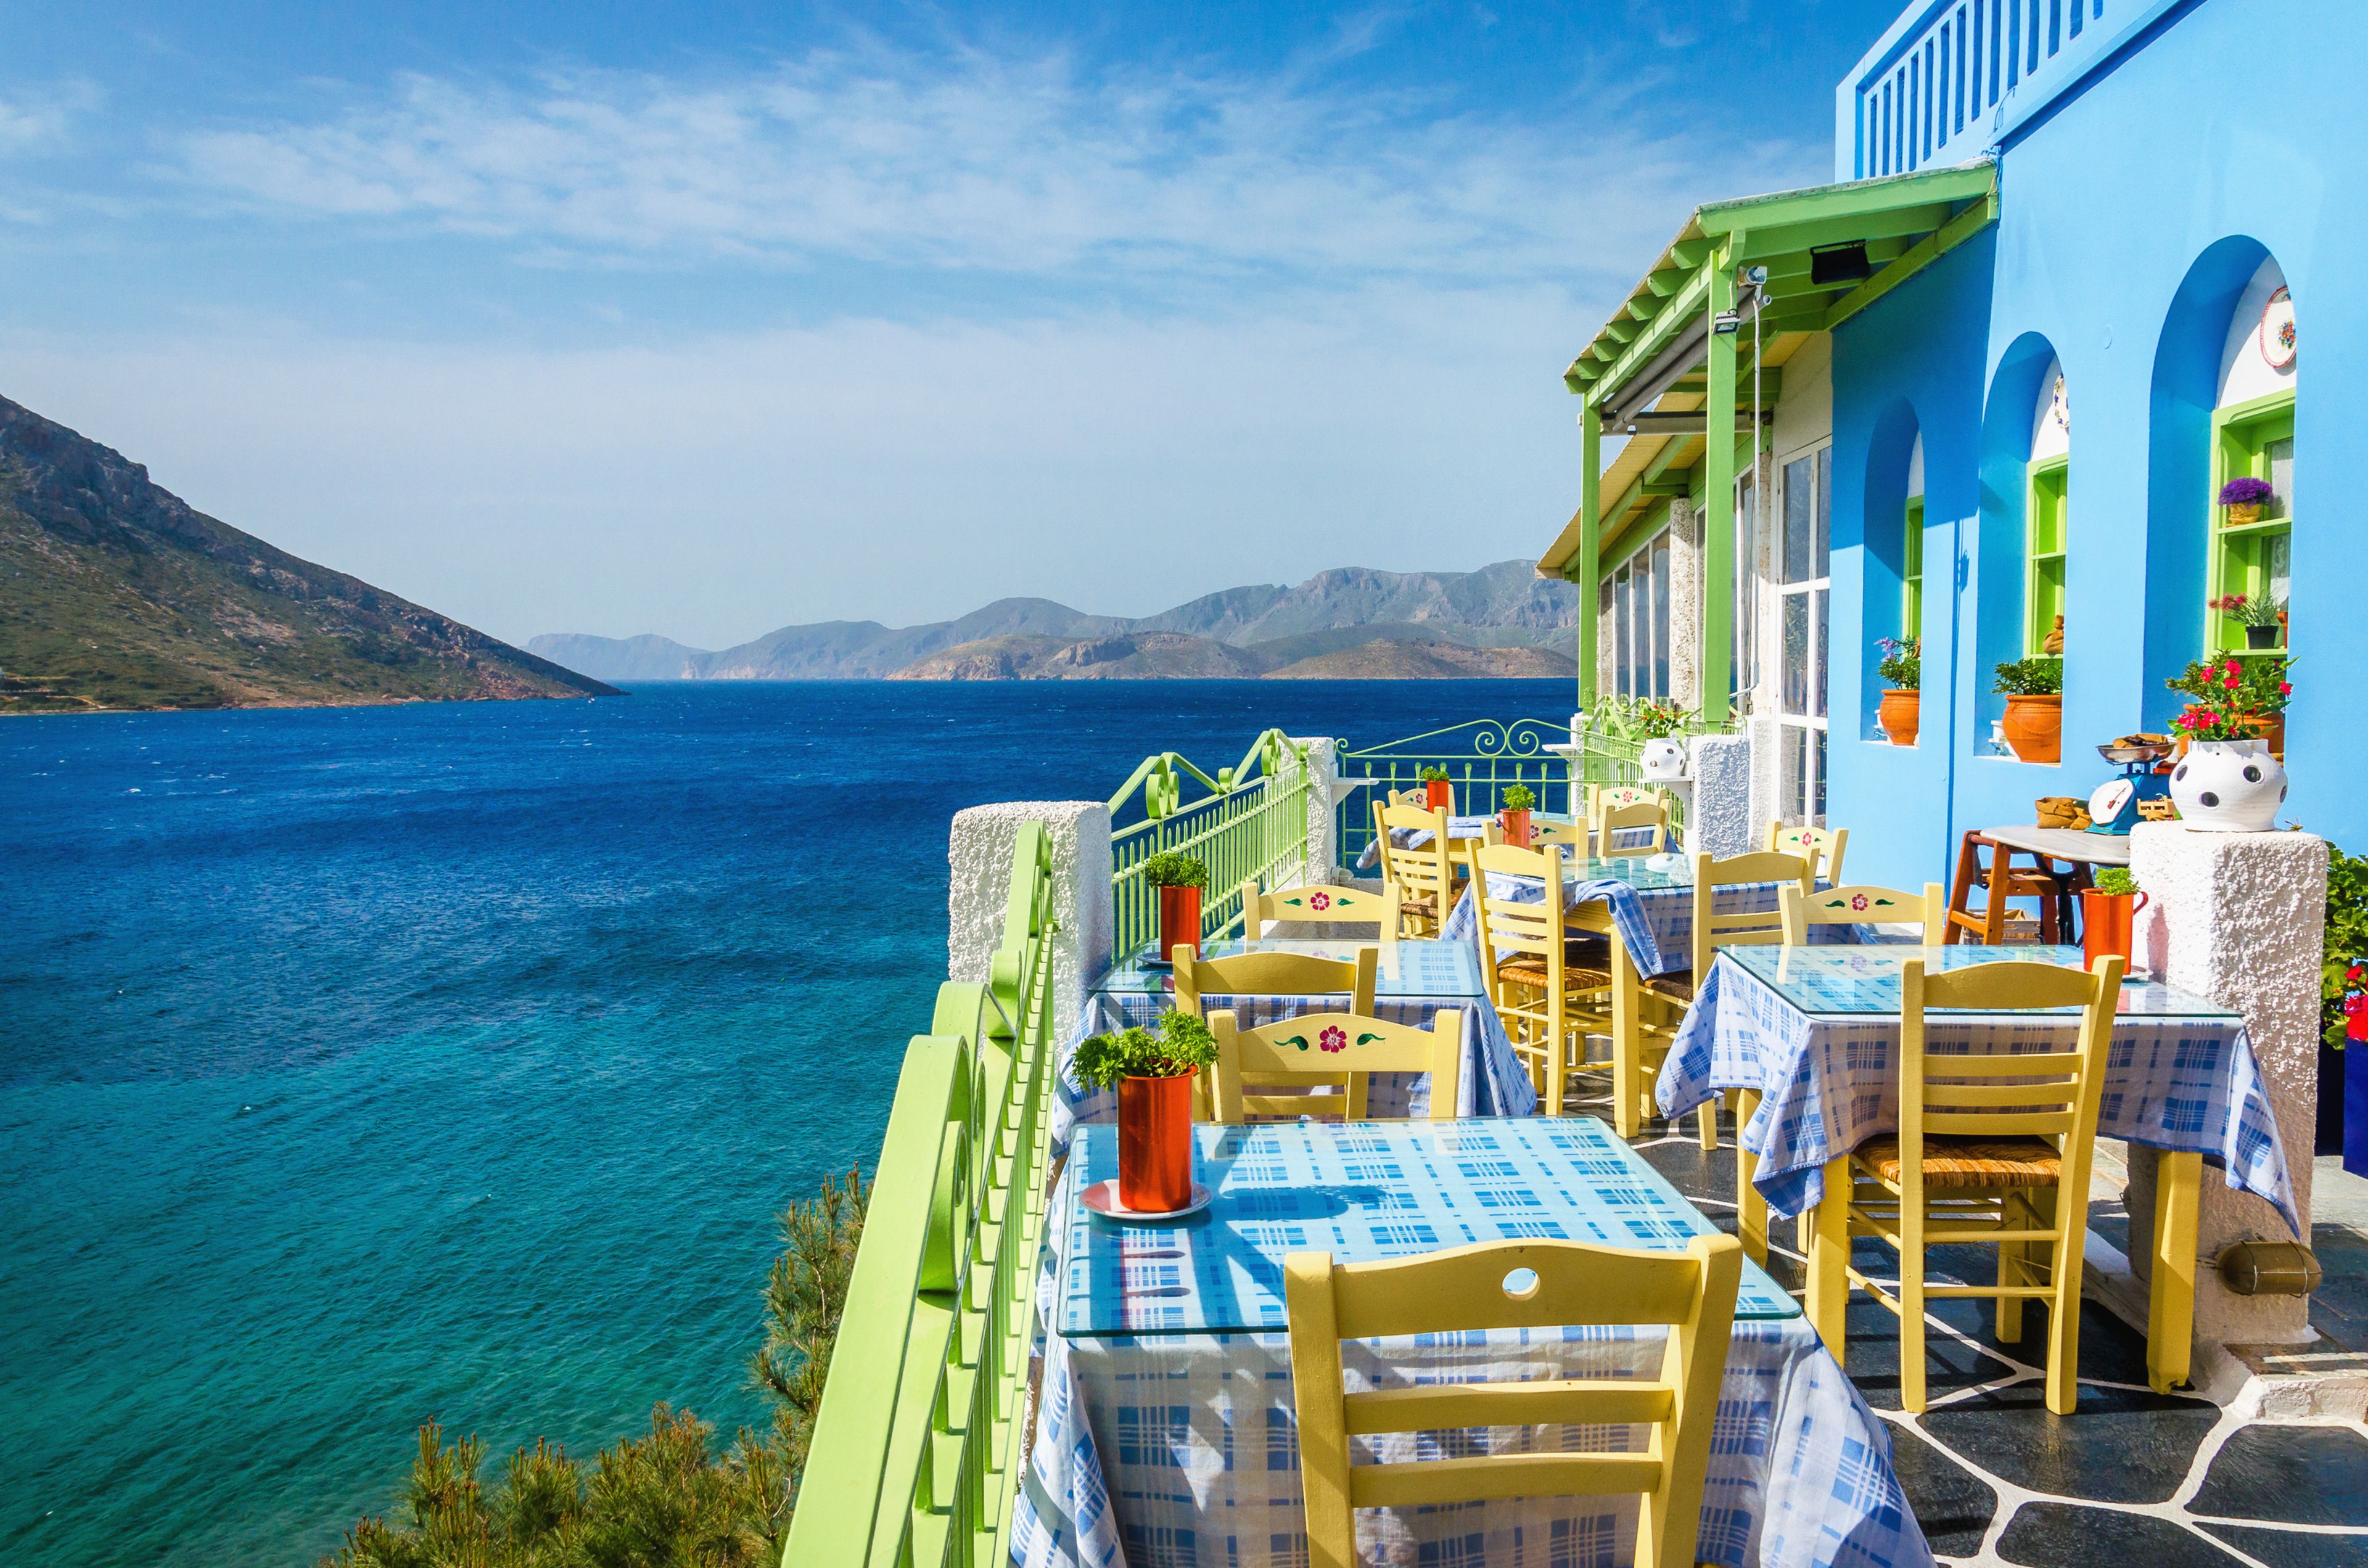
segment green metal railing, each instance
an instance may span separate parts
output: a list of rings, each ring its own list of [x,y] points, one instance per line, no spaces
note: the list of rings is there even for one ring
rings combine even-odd
[[[784,1558],[784,1568],[999,1568],[1008,1561],[1012,1510],[1024,1457],[1028,1354],[1035,1333],[1034,1273],[1043,1217],[1048,1101],[1053,1089],[1052,866],[1044,825],[1029,822],[1019,828],[1003,931],[988,984],[941,984],[930,1033],[913,1038],[905,1054]]]
[[[1367,787],[1347,792],[1336,811],[1336,840],[1342,864],[1353,867],[1372,838],[1372,805],[1389,791],[1417,788],[1425,767],[1444,767],[1453,787],[1454,809],[1458,814],[1488,815],[1499,810],[1503,790],[1515,783],[1528,785],[1538,796],[1535,809],[1552,813],[1570,811],[1570,767],[1564,757],[1545,751],[1546,746],[1568,742],[1567,724],[1561,721],[1525,719],[1510,721],[1475,720],[1366,748],[1351,749],[1342,743],[1339,768],[1345,780],[1372,779]]]
[[[1312,778],[1306,751],[1278,729],[1258,736],[1236,767],[1221,769],[1213,778],[1176,752],[1158,753],[1145,759],[1109,802],[1114,824],[1133,811],[1139,791],[1141,819],[1112,830],[1114,952],[1130,954],[1157,937],[1158,896],[1142,879],[1142,863],[1154,854],[1173,851],[1201,860],[1209,878],[1202,903],[1202,936],[1217,936],[1234,928],[1241,919],[1240,886],[1250,878],[1265,880],[1305,853]],[[1197,781],[1210,792],[1188,804],[1182,799],[1187,778]]]

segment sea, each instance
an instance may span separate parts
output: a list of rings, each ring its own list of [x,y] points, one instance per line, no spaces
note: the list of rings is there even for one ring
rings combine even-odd
[[[1567,682],[712,683],[635,687],[624,698],[349,709],[16,718],[0,733],[0,1563],[309,1565],[359,1516],[393,1510],[423,1422],[483,1438],[493,1460],[544,1436],[580,1456],[644,1427],[655,1402],[689,1408],[728,1436],[767,1415],[746,1379],[779,1210],[876,1153],[905,1041],[926,1026],[945,966],[948,820],[961,807],[1006,799],[1106,799],[1148,752],[1177,750],[1213,775],[1269,726],[1372,746],[1473,719],[1567,718]]]

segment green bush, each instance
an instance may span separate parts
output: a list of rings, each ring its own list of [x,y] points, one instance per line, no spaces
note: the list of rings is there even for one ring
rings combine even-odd
[[[2138,889],[2132,874],[2126,868],[2108,866],[2098,869],[2094,878],[2094,887],[2102,893],[2122,895],[2134,894]]]
[[[1205,887],[1209,874],[1202,862],[1190,857],[1171,851],[1154,854],[1142,862],[1142,876],[1145,885],[1153,887]]]
[[[2322,1039],[2330,1045],[2342,1044],[2347,1021],[2340,1006],[2348,991],[2368,989],[2368,976],[2353,981],[2350,971],[2368,962],[2368,857],[2351,857],[2331,844],[2325,922],[2322,977]]]
[[[1124,1077],[1178,1077],[1214,1062],[1217,1051],[1212,1035],[1202,1019],[1173,1011],[1162,1017],[1156,1029],[1138,1027],[1089,1038],[1080,1043],[1072,1060],[1072,1073],[1081,1085],[1095,1089],[1113,1088]]]
[[[1536,799],[1534,792],[1526,785],[1517,783],[1508,787],[1501,796],[1503,808],[1508,811],[1528,811],[1533,808]]]
[[[1435,766],[1426,766],[1419,770],[1418,778],[1425,783],[1448,781],[1450,778],[1449,772],[1444,767]]]

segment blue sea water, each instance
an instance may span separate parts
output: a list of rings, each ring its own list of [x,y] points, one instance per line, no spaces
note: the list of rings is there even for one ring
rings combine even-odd
[[[0,733],[0,1562],[302,1565],[336,1546],[352,1518],[393,1505],[422,1421],[483,1437],[494,1456],[545,1434],[581,1455],[641,1427],[662,1399],[731,1430],[765,1415],[746,1381],[779,1209],[876,1149],[904,1041],[925,1024],[945,960],[946,825],[955,809],[997,799],[1106,797],[1149,750],[1179,749],[1213,773],[1269,724],[1372,744],[1471,718],[1566,713],[1566,682],[979,684],[646,686],[622,700],[18,719]]]

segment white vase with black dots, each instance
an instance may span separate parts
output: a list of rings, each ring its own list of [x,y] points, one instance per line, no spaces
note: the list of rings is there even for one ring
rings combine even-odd
[[[2169,791],[2184,826],[2195,831],[2255,832],[2271,829],[2287,790],[2287,775],[2282,764],[2271,755],[2266,741],[2258,738],[2232,741],[2195,741],[2170,774]]]

